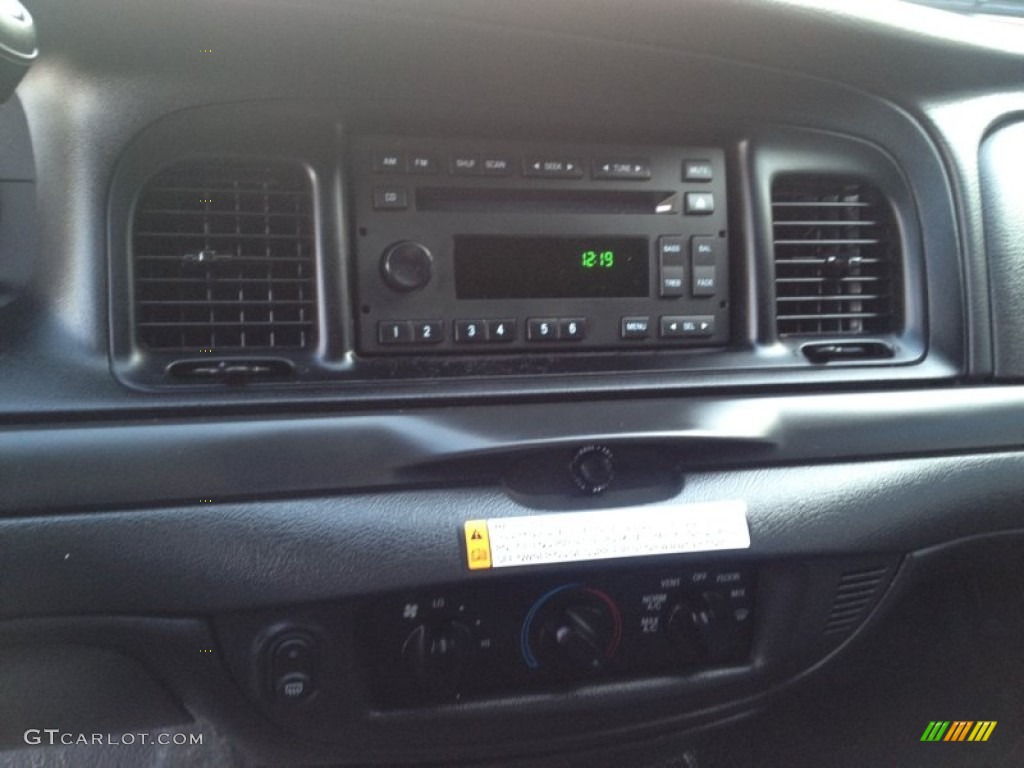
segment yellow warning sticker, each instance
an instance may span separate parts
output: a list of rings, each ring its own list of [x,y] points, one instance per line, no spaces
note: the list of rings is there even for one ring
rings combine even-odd
[[[585,511],[476,520],[465,523],[466,552],[469,570],[474,570],[558,563],[728,550],[747,549],[751,544],[747,516],[747,505],[742,499],[716,502],[675,503],[591,511]]]
[[[468,569],[473,570],[487,569],[492,567],[490,544],[487,521],[483,520],[467,521],[464,527]]]

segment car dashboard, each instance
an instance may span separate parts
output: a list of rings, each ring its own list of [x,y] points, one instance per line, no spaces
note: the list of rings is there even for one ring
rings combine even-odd
[[[1024,34],[1005,8],[939,9],[897,1],[857,5],[784,1],[434,3],[234,0],[217,4],[36,0],[0,43],[0,239],[0,744],[21,756],[31,728],[107,734],[203,722],[256,763],[374,765],[789,765],[1009,765],[1020,761],[1020,657],[1024,451],[1024,262],[1021,258]],[[975,744],[933,745],[934,724],[949,721]]]

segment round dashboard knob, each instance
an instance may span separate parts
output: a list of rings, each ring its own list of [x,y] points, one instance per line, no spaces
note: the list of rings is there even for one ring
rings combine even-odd
[[[429,250],[422,244],[410,241],[401,241],[391,245],[384,251],[381,261],[381,270],[384,281],[395,291],[409,292],[423,288],[431,280],[433,259]]]
[[[581,448],[575,455],[570,463],[570,473],[574,482],[578,488],[586,493],[594,495],[601,493],[610,486],[615,476],[615,462],[613,452],[608,447],[595,445]]]
[[[614,656],[621,640],[622,626],[621,617],[615,603],[603,592],[587,588],[566,588],[539,601],[528,620],[526,658],[528,665],[535,668],[542,667],[563,672],[594,673],[603,669]]]
[[[445,621],[438,624],[421,624],[412,631],[403,645],[402,656],[415,678],[418,687],[423,693],[433,697],[444,697],[451,696],[458,692],[464,674],[471,661],[474,647],[474,636],[468,627],[458,621]]]

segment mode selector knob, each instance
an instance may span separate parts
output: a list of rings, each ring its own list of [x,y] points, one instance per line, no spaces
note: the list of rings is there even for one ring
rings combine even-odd
[[[433,258],[429,250],[422,244],[410,241],[401,241],[388,246],[382,255],[381,264],[382,277],[389,287],[398,292],[409,292],[420,289],[427,285],[431,279]]]
[[[666,632],[681,662],[691,664],[721,661],[736,654],[739,638],[732,623],[724,619],[725,612],[724,599],[720,593],[711,591],[680,596],[669,606],[667,619]]]
[[[468,627],[458,621],[446,621],[434,624],[421,624],[410,633],[403,646],[402,655],[420,690],[430,697],[450,697],[458,692],[465,673],[471,663],[475,642],[474,636]]]

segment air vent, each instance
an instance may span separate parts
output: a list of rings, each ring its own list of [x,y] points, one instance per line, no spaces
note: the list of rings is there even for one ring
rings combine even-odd
[[[825,634],[844,633],[854,628],[861,620],[869,607],[875,602],[879,589],[888,573],[887,567],[846,573],[842,575],[838,583],[830,612],[827,618],[824,630]]]
[[[150,180],[137,202],[132,238],[133,248],[135,327],[137,343],[149,349],[217,352],[235,350],[298,350],[315,345],[317,332],[316,268],[311,183],[308,175],[301,167],[214,162],[174,166]]]
[[[879,335],[898,331],[902,305],[899,239],[889,204],[877,190],[860,182],[826,178],[790,177],[775,181],[772,192],[773,234],[775,272],[777,329],[780,336]]]

